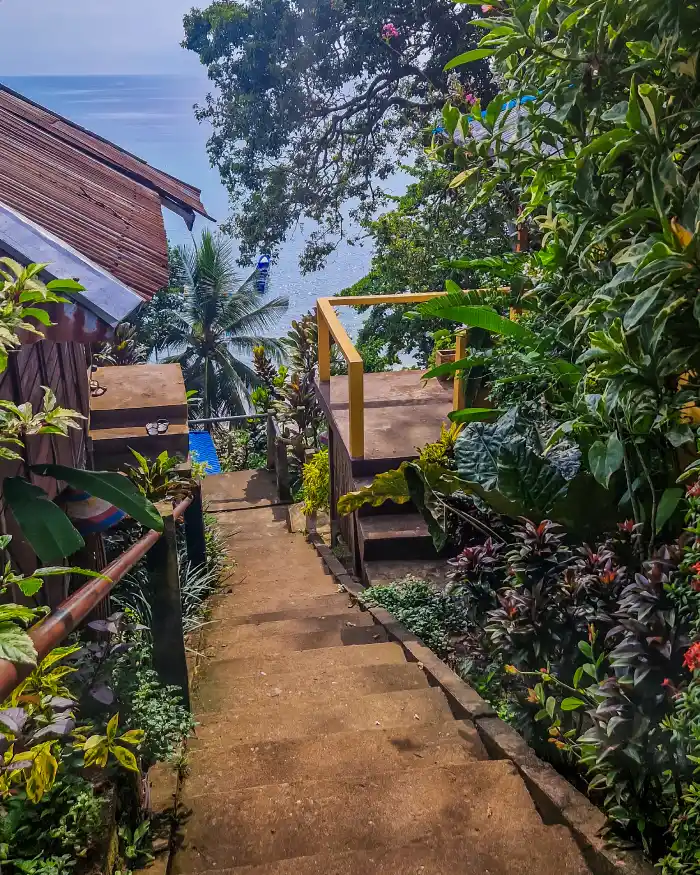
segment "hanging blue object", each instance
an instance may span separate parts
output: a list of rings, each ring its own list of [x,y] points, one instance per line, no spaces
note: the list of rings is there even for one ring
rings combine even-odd
[[[256,287],[259,293],[264,293],[265,292],[267,285],[271,260],[269,255],[264,254],[260,256],[257,265],[257,269],[258,277],[256,281]]]

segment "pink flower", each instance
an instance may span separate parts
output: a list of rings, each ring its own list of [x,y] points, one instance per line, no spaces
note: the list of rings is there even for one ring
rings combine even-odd
[[[384,40],[388,41],[399,37],[399,33],[397,29],[392,22],[388,22],[382,27],[381,36]]]
[[[466,93],[463,98],[464,102],[469,106],[472,106],[476,101],[476,97],[471,93]]]
[[[495,8],[491,5],[487,4],[484,4],[481,6],[481,10],[483,14],[489,14]]]
[[[618,522],[617,526],[620,532],[628,534],[634,532],[635,524],[634,520],[629,519],[619,523]]]
[[[687,488],[687,495],[690,497],[700,497],[700,481],[697,481],[696,483],[688,487]]]

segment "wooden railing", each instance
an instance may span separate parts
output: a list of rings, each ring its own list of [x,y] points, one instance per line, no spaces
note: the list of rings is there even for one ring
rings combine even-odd
[[[318,340],[318,377],[320,382],[329,382],[331,374],[331,343],[335,340],[347,364],[349,408],[349,451],[352,458],[364,458],[364,368],[362,359],[334,310],[335,306],[361,306],[383,304],[418,304],[443,296],[446,292],[426,292],[403,294],[321,298],[317,302]],[[453,392],[453,409],[458,410],[464,408],[464,387],[461,378],[456,373]],[[464,329],[456,334],[456,361],[465,358],[468,332]]]
[[[176,523],[184,519],[188,558],[193,565],[203,564],[206,558],[200,486],[192,494],[174,507],[168,502],[157,505],[165,525],[162,533],[151,530],[104,569],[101,576],[88,581],[62,603],[48,616],[30,629],[29,634],[37,653],[39,662],[81,625],[92,611],[105,600],[119,581],[144,557],[148,563],[152,592],[152,627],[154,667],[165,684],[181,687],[184,702],[189,708],[189,689],[181,608]],[[31,665],[0,660],[0,701],[4,700],[33,669]]]

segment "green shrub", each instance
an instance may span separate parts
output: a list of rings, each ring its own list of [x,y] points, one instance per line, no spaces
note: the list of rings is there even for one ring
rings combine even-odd
[[[301,497],[304,503],[304,513],[309,515],[329,508],[331,499],[330,492],[330,475],[329,454],[327,449],[322,449],[313,455],[310,460],[305,463],[302,470],[302,486]]]

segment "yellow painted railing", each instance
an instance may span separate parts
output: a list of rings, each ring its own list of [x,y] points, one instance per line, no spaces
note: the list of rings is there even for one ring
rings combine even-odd
[[[330,382],[331,370],[331,343],[335,340],[347,364],[349,389],[349,450],[352,458],[364,458],[364,369],[362,359],[334,310],[335,306],[358,306],[384,304],[416,304],[446,295],[445,291],[405,294],[323,298],[317,300],[318,338],[318,377],[321,382]],[[455,374],[453,397],[453,405],[456,410],[464,408],[464,390],[462,380]],[[465,358],[468,334],[465,329],[458,332],[456,338],[456,361]]]

